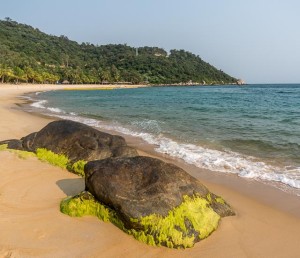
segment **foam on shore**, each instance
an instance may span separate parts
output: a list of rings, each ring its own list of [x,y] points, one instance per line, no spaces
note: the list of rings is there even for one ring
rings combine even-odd
[[[101,129],[113,131],[142,139],[149,144],[154,145],[157,152],[169,155],[173,158],[178,158],[189,164],[202,168],[223,173],[235,174],[241,177],[264,182],[272,185],[280,189],[300,196],[300,167],[278,167],[267,164],[253,157],[243,155],[230,151],[223,151],[207,148],[197,145],[177,142],[167,137],[159,132],[158,124],[154,121],[143,121],[137,122],[147,127],[151,127],[156,134],[136,130],[131,128],[127,128],[117,123],[107,123],[96,119],[79,116],[74,113],[68,113],[58,108],[50,107],[46,107],[47,100],[40,100],[30,105],[38,110],[38,111],[54,117],[76,121]]]

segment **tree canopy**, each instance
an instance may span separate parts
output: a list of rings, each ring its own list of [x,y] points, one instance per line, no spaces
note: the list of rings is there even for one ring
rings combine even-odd
[[[82,83],[117,83],[126,82],[136,84],[140,83],[161,84],[187,83],[188,82],[213,84],[234,83],[238,80],[232,77],[204,61],[198,56],[183,50],[171,50],[169,54],[162,48],[148,46],[136,48],[121,44],[97,45],[86,43],[80,44],[74,41],[70,40],[65,36],[56,36],[45,34],[38,29],[27,25],[16,22],[7,17],[5,20],[0,20],[0,82],[56,83],[66,81],[77,84]]]

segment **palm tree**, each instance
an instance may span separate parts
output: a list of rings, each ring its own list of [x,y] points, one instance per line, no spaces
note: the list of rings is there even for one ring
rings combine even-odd
[[[4,83],[5,81],[9,81],[14,78],[14,74],[12,69],[9,67],[5,65],[1,65],[0,67],[0,71],[1,83]]]

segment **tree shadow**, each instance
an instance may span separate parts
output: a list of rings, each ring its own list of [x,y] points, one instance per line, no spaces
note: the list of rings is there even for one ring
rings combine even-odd
[[[59,188],[68,196],[73,196],[79,193],[85,189],[85,185],[84,178],[74,178],[72,179],[66,179],[58,180],[56,183]]]

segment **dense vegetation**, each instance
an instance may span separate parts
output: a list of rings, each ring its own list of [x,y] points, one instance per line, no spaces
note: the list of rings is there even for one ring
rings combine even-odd
[[[27,25],[18,23],[6,17],[5,20],[0,20],[0,82],[54,83],[66,81],[73,83],[116,83],[127,82],[135,84],[141,83],[164,84],[186,83],[191,81],[194,83],[220,84],[221,83],[235,83],[236,79],[217,69],[204,61],[198,56],[183,50],[171,50],[169,54],[163,49],[156,47],[139,47],[138,49],[125,45],[106,45],[98,46],[88,43],[77,44],[77,42],[70,40],[65,36],[59,36],[47,35],[39,30]]]

